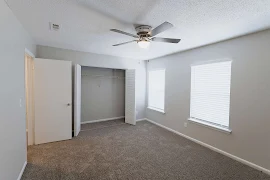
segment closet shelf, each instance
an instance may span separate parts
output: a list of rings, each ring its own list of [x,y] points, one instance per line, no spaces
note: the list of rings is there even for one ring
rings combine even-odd
[[[117,76],[109,76],[95,75],[82,75],[83,77],[87,77],[100,78],[106,78],[119,79],[125,79],[125,77]]]

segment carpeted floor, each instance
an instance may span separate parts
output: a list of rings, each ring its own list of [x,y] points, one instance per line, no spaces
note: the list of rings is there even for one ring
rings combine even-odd
[[[113,126],[119,125],[121,124],[125,124],[125,120],[123,119],[119,119],[115,120],[111,120],[98,123],[93,123],[83,124],[81,127],[81,131],[91,130],[103,128],[107,128]]]
[[[150,179],[154,180],[167,179],[173,180],[177,179],[184,180],[270,180],[270,176],[253,169],[229,158],[210,150],[157,126],[146,121],[138,122],[136,126],[111,121],[85,125],[79,136],[71,140],[28,147],[28,163],[22,178],[22,180],[101,180],[109,179],[122,180],[130,179],[143,180]]]

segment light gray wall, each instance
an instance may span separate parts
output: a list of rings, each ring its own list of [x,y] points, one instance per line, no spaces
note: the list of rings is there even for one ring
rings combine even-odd
[[[117,70],[105,68],[82,67],[82,79],[81,84],[82,82],[82,122],[103,119],[116,117],[120,117],[125,115],[125,70]]]
[[[82,66],[101,67],[119,69],[136,69],[136,111],[137,111],[136,115],[136,119],[145,118],[145,107],[146,85],[146,65],[145,61],[141,61],[132,59],[116,57],[112,56],[96,54],[76,51],[57,48],[42,46],[37,46],[37,58],[53,59],[64,60],[69,60],[73,62],[73,64],[79,64]]]
[[[31,38],[23,28],[6,4],[4,0],[0,0],[0,27],[1,31],[0,36],[0,59],[1,63],[0,70],[0,80],[1,84],[0,93],[0,119],[1,123],[0,130],[0,180],[13,180],[17,179],[22,168],[26,160],[26,120],[24,78],[24,58],[25,48],[27,48],[35,54],[35,46]],[[19,99],[22,98],[22,107],[19,106]]]
[[[166,85],[165,104],[166,114],[162,114],[148,109],[146,111],[146,117],[163,125],[191,137],[234,155],[256,164],[265,168],[270,169],[270,112],[269,108],[270,106],[270,29],[262,32],[238,38],[192,50],[152,60],[147,65],[147,69],[166,68]],[[233,59],[232,68],[231,93],[230,118],[230,126],[232,130],[232,134],[226,134],[197,124],[189,123],[186,129],[183,124],[188,120],[190,109],[190,94],[191,64],[211,60],[220,59],[222,58],[229,58]]]

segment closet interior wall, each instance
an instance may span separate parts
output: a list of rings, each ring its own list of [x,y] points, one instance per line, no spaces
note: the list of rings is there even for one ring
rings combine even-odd
[[[82,87],[81,91],[82,105],[81,103],[82,111],[82,123],[87,123],[92,121],[101,120],[111,119],[124,117],[125,113],[125,70],[113,69],[102,68],[90,67],[82,67],[82,80],[81,78]]]

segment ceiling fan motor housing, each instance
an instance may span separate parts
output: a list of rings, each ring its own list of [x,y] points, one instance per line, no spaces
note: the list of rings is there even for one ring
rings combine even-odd
[[[149,37],[152,35],[150,34],[151,32],[152,27],[147,25],[141,25],[139,26],[138,26],[134,29],[137,31],[137,35],[142,38],[143,37]]]

